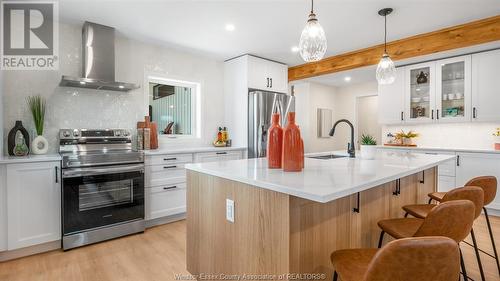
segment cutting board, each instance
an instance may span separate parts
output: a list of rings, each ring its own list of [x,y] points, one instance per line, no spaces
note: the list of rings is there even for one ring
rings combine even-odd
[[[417,147],[417,145],[415,144],[390,144],[386,143],[388,144],[384,144],[384,146],[388,146],[401,147]]]

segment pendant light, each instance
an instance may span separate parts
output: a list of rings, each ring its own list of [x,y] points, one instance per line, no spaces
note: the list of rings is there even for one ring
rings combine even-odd
[[[309,18],[301,34],[299,45],[300,54],[303,60],[307,62],[312,62],[321,60],[325,54],[327,47],[327,40],[324,31],[322,27],[319,23],[313,10],[314,4],[313,0],[311,0],[311,11],[309,15]]]
[[[378,84],[382,85],[386,85],[391,84],[395,81],[396,77],[396,71],[394,63],[391,59],[387,52],[387,15],[391,14],[393,10],[392,8],[385,8],[377,12],[379,15],[384,17],[384,53],[377,67],[376,72],[376,77]]]

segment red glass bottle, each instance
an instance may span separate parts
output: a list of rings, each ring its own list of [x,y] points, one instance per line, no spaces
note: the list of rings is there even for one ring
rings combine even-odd
[[[283,135],[283,159],[282,163],[284,171],[288,172],[292,172],[301,171],[303,167],[303,146],[299,128],[295,123],[295,112],[288,112],[288,124],[284,130]]]
[[[268,144],[267,149],[268,167],[271,169],[277,169],[282,168],[282,157],[283,135],[283,130],[279,123],[280,115],[275,112],[272,116],[272,123],[268,131]]]

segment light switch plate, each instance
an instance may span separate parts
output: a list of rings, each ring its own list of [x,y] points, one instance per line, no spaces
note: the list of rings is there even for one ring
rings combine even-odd
[[[226,218],[229,222],[234,223],[234,201],[230,199],[226,199]]]

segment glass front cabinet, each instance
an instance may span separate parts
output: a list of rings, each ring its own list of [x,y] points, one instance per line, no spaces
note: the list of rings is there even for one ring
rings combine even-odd
[[[471,60],[470,56],[463,56],[414,65],[405,66],[405,122],[410,123],[452,122],[461,122],[470,120],[471,96]]]

